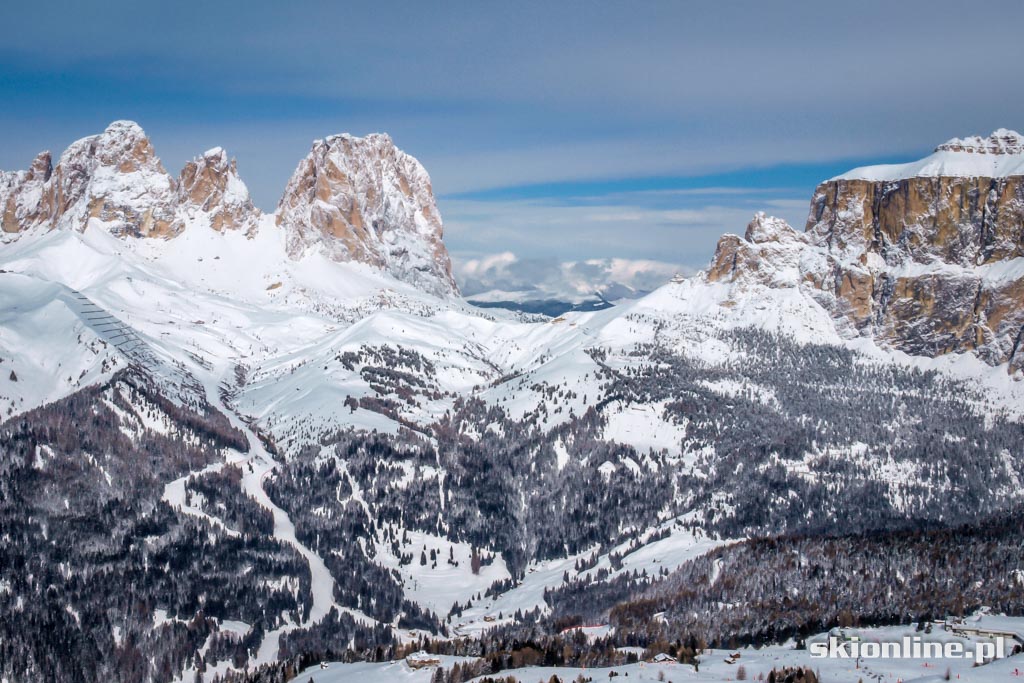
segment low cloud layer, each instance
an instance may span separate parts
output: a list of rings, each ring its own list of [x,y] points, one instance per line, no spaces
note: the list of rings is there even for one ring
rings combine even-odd
[[[645,259],[638,260],[615,258],[560,262],[550,258],[520,258],[510,251],[473,258],[455,259],[455,275],[466,298],[489,301],[554,299],[575,302],[595,298],[597,292],[610,300],[633,297],[661,286],[677,273],[691,273],[692,270],[678,264]]]

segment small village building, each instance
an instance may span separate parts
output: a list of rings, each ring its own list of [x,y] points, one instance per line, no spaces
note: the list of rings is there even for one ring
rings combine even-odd
[[[441,662],[437,656],[428,653],[424,651],[418,651],[408,655],[405,659],[408,666],[413,669],[419,669],[440,666]]]

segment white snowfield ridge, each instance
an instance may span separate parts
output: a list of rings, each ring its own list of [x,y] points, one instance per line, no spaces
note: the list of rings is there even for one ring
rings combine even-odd
[[[1024,136],[1012,130],[998,129],[987,138],[976,136],[961,139],[954,138],[941,145],[930,155],[920,160],[902,164],[877,165],[855,168],[830,180],[842,180],[893,181],[917,177],[974,177],[997,178],[1024,175]]]

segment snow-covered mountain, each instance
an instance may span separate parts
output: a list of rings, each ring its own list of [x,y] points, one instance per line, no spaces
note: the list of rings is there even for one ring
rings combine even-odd
[[[432,293],[443,294],[458,292],[451,274],[451,262],[442,240],[443,232],[441,218],[434,199],[430,179],[422,165],[414,158],[398,150],[387,135],[377,134],[360,139],[346,134],[315,141],[309,155],[301,161],[289,182],[277,210],[277,223],[288,233],[288,251],[294,258],[312,247],[320,247],[334,260],[368,263]]]
[[[51,155],[45,151],[37,157],[28,173],[9,175],[5,195],[0,197],[4,205],[4,231],[13,235],[41,229],[84,230],[93,219],[114,234],[150,237],[164,237],[176,235],[183,227],[175,219],[175,183],[165,170],[141,128],[133,122],[118,121],[111,124],[103,133],[78,140],[65,150],[55,167],[51,167]]]
[[[170,680],[352,650],[390,657],[426,633],[448,644],[483,641],[492,627],[554,629],[565,596],[631,595],[724,544],[752,536],[892,530],[981,521],[1019,504],[1024,476],[1024,387],[1019,368],[1022,242],[1019,175],[832,179],[818,188],[805,233],[759,213],[742,236],[724,236],[707,270],[604,310],[543,317],[475,307],[457,296],[428,175],[385,136],[324,138],[299,165],[275,214],[261,215],[224,151],[209,150],[171,179],[138,125],[120,122],[69,147],[55,167],[41,154],[29,171],[0,177],[5,232],[0,257],[0,527],[16,548],[0,572],[0,621],[19,636],[0,673],[56,680]],[[990,139],[946,143],[948,163],[1020,155],[1009,132]]]
[[[1000,129],[987,138],[954,139],[938,147],[934,154],[916,163],[856,169],[820,184],[813,198],[805,232],[800,234],[779,220],[758,215],[742,237],[727,235],[721,239],[706,277],[709,282],[757,283],[770,287],[800,289],[831,313],[841,334],[847,337],[865,336],[915,355],[932,356],[970,351],[994,366],[1005,364],[1011,373],[1024,368],[1024,281],[1024,138],[1016,133]]]
[[[166,172],[144,132],[134,121],[116,121],[102,133],[73,142],[53,168],[49,152],[40,153],[28,172],[4,172],[0,178],[0,203],[6,242],[25,234],[53,229],[84,232],[91,224],[119,237],[176,238],[188,228],[208,227],[218,231],[239,230],[252,238],[263,216],[253,204],[233,162],[222,148],[211,149],[187,164],[176,181]],[[310,252],[323,253],[333,261],[364,263],[427,291],[442,295],[456,293],[448,254],[441,240],[443,229],[426,170],[412,157],[398,150],[387,135],[371,135],[365,138],[341,135],[316,141],[309,155],[299,164],[272,219],[286,236],[288,256],[294,260]]]
[[[261,215],[252,202],[246,186],[239,176],[235,160],[230,159],[223,148],[218,147],[207,151],[186,164],[181,173],[177,185],[177,203],[180,220],[186,224],[206,222],[215,231],[240,230],[251,237],[259,224]]]

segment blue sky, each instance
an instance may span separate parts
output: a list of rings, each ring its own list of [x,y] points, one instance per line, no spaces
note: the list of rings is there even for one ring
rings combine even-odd
[[[752,212],[761,208],[802,225],[815,183],[858,164],[919,158],[947,138],[1024,126],[1024,89],[1019,87],[1024,3],[1016,2],[758,2],[544,2],[205,3],[201,2],[7,3],[0,18],[0,169],[24,168],[41,148],[56,151],[122,117],[140,121],[171,173],[204,149],[221,144],[235,157],[258,205],[272,210],[287,179],[313,139],[334,133],[386,131],[430,170],[448,230],[446,240],[460,262],[500,253],[547,262],[614,257],[655,259],[694,268],[707,262],[719,233],[742,231]]]

